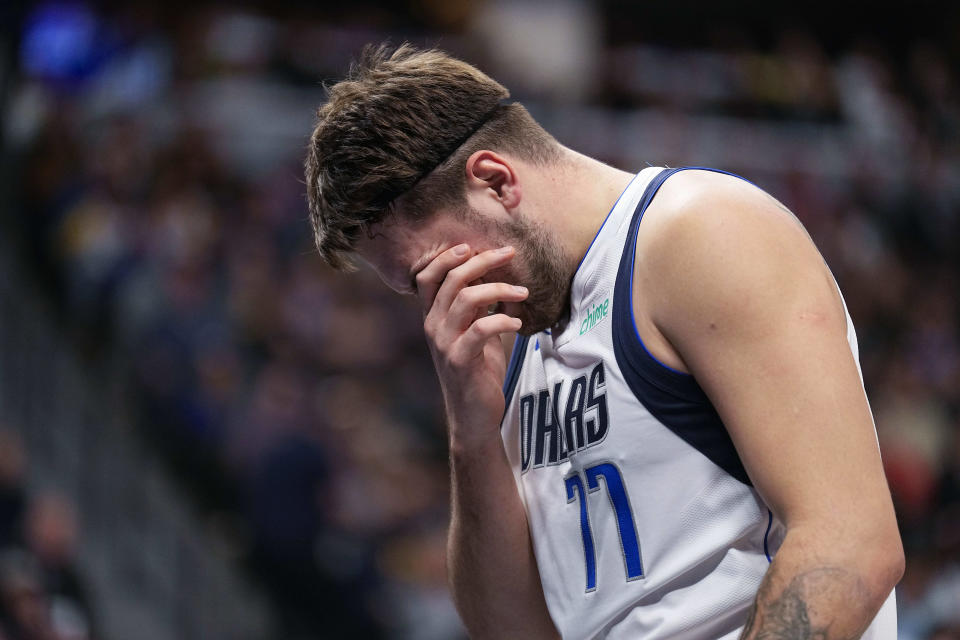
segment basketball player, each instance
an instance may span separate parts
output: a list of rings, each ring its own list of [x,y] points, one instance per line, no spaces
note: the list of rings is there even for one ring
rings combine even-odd
[[[353,251],[366,260],[392,289],[418,297],[446,408],[451,462],[452,515],[448,551],[453,598],[473,638],[683,638],[896,638],[894,588],[905,562],[857,359],[856,337],[836,282],[800,223],[777,201],[743,179],[712,170],[646,168],[634,176],[562,147],[517,104],[506,104],[507,90],[472,66],[444,54],[405,47],[369,49],[347,79],[331,87],[310,142],[306,170],[311,217],[320,254],[333,266],[344,267]],[[508,360],[499,338],[519,333]]]

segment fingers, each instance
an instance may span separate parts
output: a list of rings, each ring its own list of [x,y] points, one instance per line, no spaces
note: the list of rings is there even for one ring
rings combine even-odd
[[[501,302],[521,302],[528,297],[529,291],[524,287],[497,282],[472,285],[459,290],[450,309],[443,310],[437,302],[424,319],[424,330],[431,343],[444,350],[457,341],[463,333],[469,329],[474,322],[486,316],[488,308]]]
[[[465,330],[478,316],[486,315],[486,309],[492,305],[502,302],[520,302],[527,298],[529,292],[525,287],[496,282],[480,284],[463,288],[458,291],[447,313],[447,325],[457,330]]]
[[[486,315],[486,309],[492,305],[505,302],[522,302],[529,295],[526,288],[501,282],[483,282],[482,278],[490,271],[508,263],[516,255],[512,246],[489,250],[470,256],[469,246],[459,245],[440,254],[416,276],[417,290],[425,311],[424,330],[439,369],[452,365],[456,367],[468,365],[483,354],[485,344],[492,339],[499,341],[499,334],[517,331],[522,325],[520,320],[501,313]]]
[[[431,309],[438,291],[449,271],[463,263],[470,258],[469,246],[465,244],[459,244],[443,252],[436,257],[416,275],[417,293],[421,301],[425,315]]]
[[[513,257],[516,251],[511,247],[503,247],[482,252],[475,255],[461,264],[453,266],[444,273],[438,275],[437,270],[431,270],[430,274],[424,275],[425,268],[418,276],[417,281],[419,290],[421,278],[427,283],[438,282],[439,286],[430,305],[425,307],[428,312],[432,307],[444,310],[448,309],[460,290],[469,283],[480,278],[489,271],[508,263]],[[427,267],[433,267],[436,261]]]
[[[521,319],[502,314],[495,314],[478,318],[470,326],[451,347],[448,356],[449,363],[455,366],[466,366],[473,360],[482,355],[485,344],[492,338],[499,340],[499,334],[504,333],[514,332],[520,329],[522,325]]]

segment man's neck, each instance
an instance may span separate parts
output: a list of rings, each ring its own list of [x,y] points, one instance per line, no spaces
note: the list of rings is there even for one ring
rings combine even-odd
[[[552,229],[572,265],[579,265],[613,206],[635,175],[615,168],[568,149],[564,149],[564,157],[558,169],[545,174],[544,201],[547,205],[546,210],[540,212],[544,217],[543,222]]]

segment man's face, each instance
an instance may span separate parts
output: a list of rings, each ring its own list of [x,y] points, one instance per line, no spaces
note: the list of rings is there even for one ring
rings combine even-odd
[[[529,335],[565,324],[569,308],[570,281],[573,271],[560,246],[549,230],[519,214],[495,219],[471,209],[464,216],[441,212],[415,223],[395,218],[375,227],[372,239],[364,238],[358,246],[358,253],[371,264],[384,282],[399,293],[416,294],[416,274],[444,251],[462,243],[468,244],[472,254],[509,245],[516,249],[515,257],[506,266],[490,271],[479,282],[501,282],[525,286],[529,291],[528,299],[520,303],[501,303],[496,311],[520,318],[523,324],[520,334]]]

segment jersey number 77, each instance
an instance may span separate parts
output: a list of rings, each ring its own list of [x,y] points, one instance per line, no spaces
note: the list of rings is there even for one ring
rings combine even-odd
[[[580,526],[585,556],[586,574],[586,592],[595,591],[597,584],[597,573],[595,545],[587,503],[587,493],[594,493],[600,490],[599,479],[603,478],[617,524],[624,562],[624,567],[627,581],[644,578],[638,538],[630,504],[620,471],[614,463],[604,462],[585,469],[583,473],[586,479],[586,488],[579,472],[575,471],[564,478],[568,505],[579,498]]]

